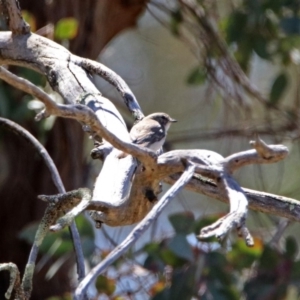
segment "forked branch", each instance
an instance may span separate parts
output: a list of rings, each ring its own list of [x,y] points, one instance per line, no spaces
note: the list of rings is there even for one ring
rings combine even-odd
[[[187,164],[184,172],[176,182],[165,194],[142,221],[135,227],[122,243],[115,248],[102,262],[92,269],[82,282],[81,282],[76,290],[74,299],[79,300],[84,299],[84,296],[88,287],[94,279],[95,279],[102,273],[115,261],[127,251],[141,236],[150,226],[158,217],[162,211],[178,193],[185,185],[190,179],[193,175],[195,166],[191,164]]]

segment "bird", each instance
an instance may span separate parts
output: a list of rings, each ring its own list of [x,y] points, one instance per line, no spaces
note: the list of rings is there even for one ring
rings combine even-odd
[[[161,149],[165,141],[168,130],[173,122],[177,122],[177,120],[173,119],[166,113],[161,112],[157,112],[149,115],[145,117],[140,121],[135,124],[130,131],[130,137],[133,143],[143,147],[148,148],[156,152]]]

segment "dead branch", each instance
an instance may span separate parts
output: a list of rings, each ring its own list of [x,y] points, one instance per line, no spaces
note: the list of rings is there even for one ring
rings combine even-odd
[[[67,103],[78,102],[84,104],[60,105],[49,99],[40,91],[34,94],[47,105],[45,111],[38,116],[42,117],[52,114],[69,118],[73,118],[90,127],[92,132],[102,137],[117,149],[110,150],[104,162],[104,166],[96,182],[92,200],[99,203],[99,207],[108,207],[107,213],[97,214],[97,221],[106,223],[112,226],[117,226],[131,224],[141,220],[154,205],[148,199],[149,191],[156,197],[160,191],[159,180],[178,171],[177,164],[164,164],[157,167],[155,162],[156,156],[153,152],[147,149],[143,149],[129,142],[129,137],[122,118],[111,102],[100,95],[80,65],[84,66],[94,73],[102,73],[97,68],[97,63],[91,63],[74,56],[64,48],[42,37],[32,34],[25,37],[13,36],[8,32],[0,34],[0,43],[3,47],[0,59],[3,63],[8,63],[27,66],[45,74],[53,88],[61,94]],[[13,78],[13,82],[23,83],[23,87],[30,84],[15,77],[6,70],[1,69],[1,79]],[[117,158],[118,149],[133,155],[122,159]],[[145,171],[139,168],[136,170],[136,160],[132,156],[136,157],[145,167]],[[124,88],[124,82],[120,81],[118,88],[123,87],[124,95],[129,93],[129,88]],[[131,110],[138,110],[139,108],[135,99]],[[245,163],[246,159],[241,159],[242,163],[233,167],[231,171]],[[202,166],[201,174],[205,176],[210,174],[211,168],[206,174]],[[140,206],[141,199],[145,199],[146,205]],[[189,153],[184,153],[184,159],[189,159]],[[26,91],[32,93],[34,89],[31,85],[31,90]],[[119,80],[114,73],[114,81]],[[116,173],[111,171],[117,169],[121,170]],[[135,173],[133,184],[131,181]],[[198,164],[197,171],[201,170]],[[256,152],[251,152],[254,157]],[[181,165],[178,170],[183,170]],[[39,52],[34,51],[38,48]],[[191,161],[195,160],[194,156]],[[104,75],[108,78],[112,77]]]
[[[90,282],[118,257],[127,250],[148,227],[179,190],[185,186],[190,187],[193,182],[192,177],[204,178],[214,187],[208,192],[197,185],[197,190],[204,194],[208,193],[215,198],[219,198],[230,203],[230,210],[228,214],[213,224],[202,229],[200,237],[216,236],[221,238],[235,227],[249,245],[253,244],[252,238],[245,224],[248,206],[248,198],[259,197],[255,191],[251,192],[241,188],[231,176],[233,171],[248,164],[259,163],[274,163],[285,157],[289,151],[283,146],[267,145],[258,140],[254,143],[255,150],[241,152],[225,158],[214,152],[205,150],[176,150],[157,156],[155,152],[132,144],[123,119],[114,105],[99,92],[90,79],[89,73],[98,74],[112,84],[121,94],[128,108],[137,119],[143,118],[143,114],[137,101],[127,85],[117,74],[100,64],[72,55],[68,50],[45,38],[24,31],[18,35],[13,23],[9,23],[13,32],[0,32],[0,63],[24,66],[35,70],[45,75],[52,88],[62,96],[66,104],[57,104],[49,96],[26,80],[20,78],[1,67],[0,77],[15,87],[33,95],[45,104],[45,110],[36,116],[39,120],[52,114],[57,116],[75,119],[87,127],[93,135],[102,137],[105,141],[97,152],[104,160],[104,165],[96,181],[92,196],[85,190],[79,190],[52,196],[39,197],[49,202],[47,209],[36,236],[35,245],[39,246],[49,228],[56,231],[69,224],[77,214],[86,209],[96,210],[92,214],[97,224],[105,223],[111,226],[122,226],[142,221],[132,232],[121,245],[114,249],[109,256],[91,271],[80,284],[76,292],[77,299],[82,299]],[[178,180],[161,199],[157,202],[160,191],[160,181],[171,176],[181,176]],[[23,280],[27,291],[31,286],[31,280],[26,275]],[[279,199],[270,195],[270,202],[265,206],[266,210],[272,211],[271,202]],[[282,201],[283,210],[294,210],[289,207],[291,202]],[[7,19],[12,19],[12,11],[6,6]],[[24,274],[31,274],[33,266],[31,263]],[[131,154],[124,158],[119,157],[120,151]],[[244,77],[234,67],[233,75]],[[70,209],[67,214],[59,219],[59,214]],[[3,1],[4,7],[14,1]],[[190,1],[180,1],[186,4],[194,3]],[[222,50],[223,44],[217,45]],[[207,28],[206,22],[201,25]]]
[[[189,181],[192,176],[194,172],[194,166],[191,164],[186,165],[186,169],[180,177],[176,182],[166,193],[162,198],[153,208],[148,214],[131,232],[122,243],[115,248],[104,260],[90,271],[90,272],[80,284],[76,290],[74,299],[79,300],[83,299],[84,296],[88,287],[93,280],[107,269],[113,262],[127,251],[150,226],[157,218],[163,210],[168,204],[185,185]]]
[[[8,289],[6,293],[5,292],[5,297],[6,299],[10,299],[12,295],[13,291],[15,299],[19,299],[21,300],[25,299],[24,291],[23,290],[21,286],[20,275],[20,273],[17,266],[13,263],[3,263],[1,264],[0,265],[0,271],[9,271],[10,275],[10,280]]]
[[[54,184],[60,193],[64,193],[66,192],[59,174],[57,169],[52,159],[49,155],[47,151],[41,143],[33,136],[26,130],[17,124],[11,121],[4,118],[0,118],[0,125],[5,127],[12,131],[16,134],[21,136],[34,147],[37,152],[42,158],[46,165],[51,175]],[[36,261],[41,241],[43,240],[48,230],[47,227],[44,231],[40,228],[44,228],[44,224],[40,224],[40,227],[36,236],[35,241],[32,246],[26,267],[26,270],[23,279],[22,285],[20,288],[25,294],[28,299],[31,293],[32,285],[32,280],[34,268]],[[75,222],[71,222],[67,225],[70,226],[70,233],[72,237],[73,242],[76,256],[78,279],[79,282],[84,278],[85,274],[84,256],[83,255],[79,233],[76,226]]]
[[[91,60],[78,57],[78,64],[84,69],[90,73],[97,75],[103,78],[116,88],[120,93],[124,100],[125,104],[134,117],[135,120],[141,120],[144,116],[140,107],[134,95],[131,91],[128,86],[123,79],[119,77],[116,73],[104,65],[97,62]]]

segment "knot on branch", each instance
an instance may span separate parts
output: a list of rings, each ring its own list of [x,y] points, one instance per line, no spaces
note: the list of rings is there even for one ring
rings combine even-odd
[[[102,161],[104,161],[107,156],[112,150],[113,149],[111,145],[107,143],[102,143],[100,144],[96,143],[95,146],[96,147],[92,149],[90,154],[93,160],[94,159],[98,159]]]
[[[71,191],[63,194],[49,195],[39,195],[38,198],[49,203],[49,205],[47,208],[44,219],[48,221],[45,223],[49,226],[51,231],[58,231],[71,224],[75,217],[87,208],[91,199],[91,193],[89,189],[85,188],[79,188],[81,189]],[[57,220],[57,219],[60,214],[65,214],[65,215]],[[57,223],[52,226],[55,222]],[[70,211],[66,213],[69,209]]]

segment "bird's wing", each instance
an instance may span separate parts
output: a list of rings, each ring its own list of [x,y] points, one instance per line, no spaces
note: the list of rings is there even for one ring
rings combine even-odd
[[[161,140],[165,137],[165,133],[164,129],[160,126],[159,127],[157,121],[148,120],[147,126],[144,125],[142,121],[133,126],[130,132],[130,136],[132,140],[133,143],[140,145],[144,147],[148,147],[152,144],[157,142]]]

